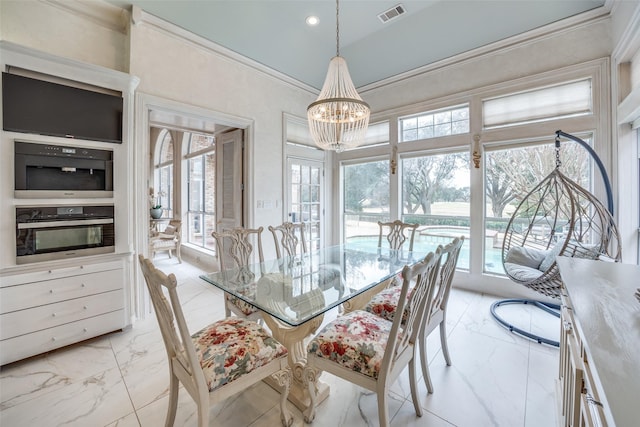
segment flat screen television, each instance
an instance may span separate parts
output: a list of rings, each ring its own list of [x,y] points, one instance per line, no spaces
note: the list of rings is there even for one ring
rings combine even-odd
[[[122,97],[69,86],[9,73],[2,72],[2,81],[3,129],[9,131],[118,143],[122,143],[122,125],[123,101]]]

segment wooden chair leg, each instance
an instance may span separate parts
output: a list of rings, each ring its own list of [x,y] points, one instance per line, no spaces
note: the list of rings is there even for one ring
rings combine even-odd
[[[208,399],[204,402],[201,402],[198,406],[198,427],[209,427],[209,408],[210,410]]]
[[[426,347],[427,336],[423,333],[420,332],[418,341],[420,354],[422,373],[423,371],[423,376],[428,393],[431,394],[433,393],[433,386],[430,377]]]
[[[422,412],[422,408],[419,401],[419,397],[417,385],[416,370],[416,360],[414,354],[414,358],[410,361],[409,366],[410,386],[411,390],[412,400],[416,414],[421,417],[423,413]]]
[[[382,387],[378,387],[377,394],[378,405],[379,419],[380,427],[388,427],[389,423],[388,411],[387,404],[387,396],[383,385]]]
[[[441,345],[442,350],[447,366],[451,366],[451,360],[448,347],[446,331],[446,318],[443,318],[443,319],[439,326],[440,333]]]
[[[177,377],[171,372],[170,373],[169,398],[169,404],[165,423],[165,427],[171,427],[174,425],[177,408],[179,388],[179,381]]]
[[[232,315],[231,311],[229,307],[230,302],[226,298],[230,295],[226,293],[224,294],[225,302],[225,317],[229,317]]]

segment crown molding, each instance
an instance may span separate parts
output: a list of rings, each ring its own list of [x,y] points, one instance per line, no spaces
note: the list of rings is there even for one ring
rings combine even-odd
[[[129,15],[127,10],[103,1],[60,0],[38,0],[42,3],[47,4],[60,9],[113,31],[116,31],[123,34],[127,34]]]

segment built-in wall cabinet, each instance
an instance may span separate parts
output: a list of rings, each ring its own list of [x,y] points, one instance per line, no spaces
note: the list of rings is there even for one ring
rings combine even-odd
[[[0,59],[3,73],[16,72],[38,79],[57,81],[78,89],[108,93],[116,99],[122,98],[121,130],[121,141],[45,135],[27,130],[5,130],[4,121],[0,137],[2,152],[0,159],[0,283],[0,366],[12,362],[126,327],[132,324],[133,296],[131,290],[134,274],[134,243],[136,201],[133,196],[133,161],[132,118],[133,98],[138,79],[128,74],[55,56],[0,40]],[[113,227],[99,229],[112,234],[109,238],[111,249],[84,256],[70,251],[64,259],[36,258],[23,262],[17,254],[18,227],[16,209],[28,208],[41,212],[51,206],[73,213],[77,207],[112,207]],[[73,194],[40,193],[27,196],[15,189],[15,141],[42,144],[57,149],[106,152],[112,155],[113,188],[108,191],[94,193],[90,191]],[[62,102],[60,109],[68,107]],[[71,227],[67,235],[74,233]]]

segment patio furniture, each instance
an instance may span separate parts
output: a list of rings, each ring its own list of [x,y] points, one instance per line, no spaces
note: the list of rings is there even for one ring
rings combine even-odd
[[[181,228],[182,224],[181,220],[175,219],[171,219],[165,229],[161,232],[152,231],[150,238],[149,245],[152,259],[153,259],[158,251],[168,251],[169,257],[171,259],[173,250],[177,256],[179,263],[182,263],[180,248],[181,250]]]
[[[608,176],[598,156],[586,142],[572,135],[557,130],[555,139],[556,161],[555,169],[526,195],[514,212],[506,228],[502,251],[502,259],[505,272],[510,279],[548,297],[560,299],[562,282],[556,262],[558,256],[608,260],[617,262],[621,260],[620,236],[613,217],[613,200]],[[560,136],[568,138],[582,145],[594,159],[601,173],[607,194],[608,207],[604,206],[593,194],[564,175],[560,170]],[[496,320],[511,331],[542,343],[558,346],[558,342],[541,337],[523,330],[502,319],[496,312],[496,308],[504,304],[531,304],[560,318],[559,304],[523,299],[510,299],[493,303],[491,313]]]

